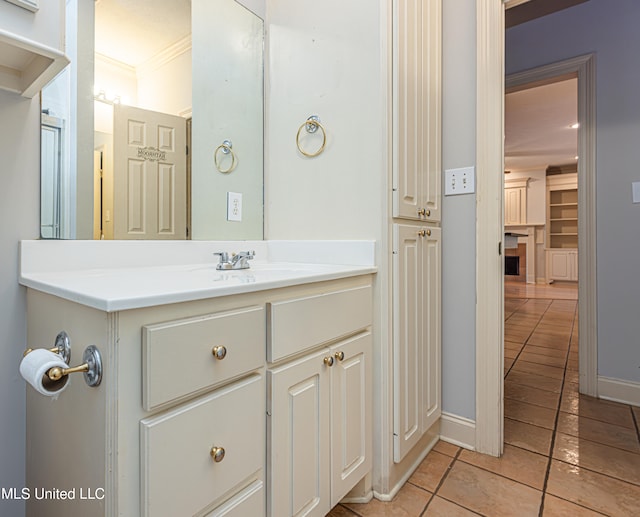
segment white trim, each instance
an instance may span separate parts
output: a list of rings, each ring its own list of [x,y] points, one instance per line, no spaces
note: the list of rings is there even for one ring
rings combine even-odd
[[[435,445],[440,438],[440,436],[436,434],[432,440],[428,444],[421,453],[406,471],[405,473],[398,481],[388,493],[380,493],[373,489],[373,494],[375,498],[381,501],[388,502],[392,501],[398,493],[400,489],[404,486],[409,479]]]
[[[168,64],[186,52],[191,51],[192,47],[192,35],[190,34],[171,45],[137,66],[136,71],[137,75],[142,77]]]
[[[504,180],[502,172],[504,168],[503,130],[504,122],[504,9],[502,3],[495,0],[476,0],[477,32],[476,76],[477,80],[476,115],[476,300],[476,395],[475,450],[498,457],[503,449],[503,363],[504,261],[500,249],[503,239],[504,215]]]
[[[369,503],[374,497],[374,493],[371,489],[366,495],[354,497],[346,496],[339,502],[346,503],[365,504]]]
[[[578,76],[578,121],[580,125],[578,132],[578,212],[578,270],[579,354],[580,392],[594,397],[598,397],[597,362],[597,294],[596,271],[596,135],[595,56],[590,54],[510,75],[506,79],[507,90],[517,90],[526,85],[547,84],[562,77]]]
[[[503,0],[504,2],[505,9],[509,9],[528,2],[531,0]]]
[[[598,376],[598,392],[600,398],[613,401],[636,406],[640,406],[640,383]]]
[[[531,177],[523,177],[521,178],[506,178],[503,183],[505,184],[504,188],[526,188]]]
[[[13,4],[28,10],[32,12],[37,12],[39,9],[39,0],[5,0]]]
[[[448,413],[442,413],[441,418],[441,440],[471,450],[475,450],[476,436],[476,427],[475,422],[469,419]]]

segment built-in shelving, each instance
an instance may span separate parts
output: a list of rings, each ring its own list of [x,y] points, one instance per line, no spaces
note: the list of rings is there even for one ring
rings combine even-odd
[[[565,173],[551,176],[547,176],[547,217],[546,240],[546,276],[548,281],[560,280],[569,281],[576,281],[578,277],[577,264],[578,232],[578,189],[576,173]]]
[[[70,62],[63,52],[5,30],[0,29],[0,89],[18,93],[25,97],[30,98],[34,96]]]

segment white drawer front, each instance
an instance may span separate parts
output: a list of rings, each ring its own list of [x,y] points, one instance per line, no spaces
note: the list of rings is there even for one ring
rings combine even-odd
[[[253,376],[247,379],[218,390],[200,399],[158,416],[141,421],[142,514],[148,517],[163,516],[184,516],[196,514],[252,477],[264,482],[265,404],[264,377]],[[223,460],[216,463],[210,453],[212,447],[222,447],[226,451]]]
[[[206,514],[206,517],[261,517],[265,515],[265,496],[264,483],[261,481],[256,481],[236,494],[230,499],[211,512]]]
[[[372,292],[371,285],[359,287],[277,302],[268,303],[268,361],[273,362],[365,328],[372,323]]]
[[[253,306],[232,311],[153,325],[143,326],[143,406],[145,410],[151,410],[169,402],[182,398],[261,367],[264,363],[265,331],[265,309],[261,306]],[[223,359],[216,359],[212,352],[215,347],[224,347],[226,354]]]

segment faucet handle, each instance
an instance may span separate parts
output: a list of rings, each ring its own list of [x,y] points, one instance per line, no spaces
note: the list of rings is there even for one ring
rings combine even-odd
[[[226,252],[216,252],[212,254],[221,256],[220,257],[219,263],[224,263],[228,262],[228,253]]]

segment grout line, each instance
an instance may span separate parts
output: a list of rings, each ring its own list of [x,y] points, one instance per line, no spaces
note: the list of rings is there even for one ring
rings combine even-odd
[[[446,471],[440,480],[438,484],[432,494],[432,496],[420,515],[420,516],[424,516],[430,505],[437,495],[440,489],[444,483],[450,472],[458,460],[463,450],[462,448],[459,448],[452,460]],[[452,501],[446,498],[439,496],[440,497],[448,502],[453,504],[461,508],[476,515],[482,515],[462,505],[455,501]]]
[[[554,451],[561,405],[564,392],[564,388],[568,363],[568,355],[567,353],[560,389],[560,396],[558,400],[558,405],[556,409],[553,432],[552,433],[546,472],[542,492],[542,497],[539,512],[539,517],[542,517],[544,512],[545,499],[547,491]],[[574,314],[571,327],[571,332],[569,336],[569,344],[573,335],[574,323],[578,305],[577,300],[573,312]],[[550,303],[549,308],[554,304]]]
[[[632,408],[630,408],[631,412],[632,418],[635,424],[637,437],[640,444],[640,425],[639,423],[636,415]]]

